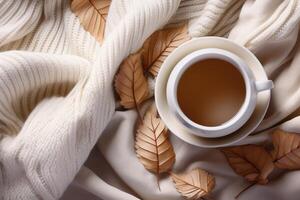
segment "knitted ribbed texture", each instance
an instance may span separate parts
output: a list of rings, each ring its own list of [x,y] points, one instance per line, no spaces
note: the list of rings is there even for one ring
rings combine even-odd
[[[298,25],[300,18],[300,4],[299,0],[291,0],[287,1],[277,1],[271,6],[277,6],[273,13],[268,13],[267,11],[268,7],[263,4],[269,5],[268,1],[258,3],[248,7],[249,10],[245,9],[243,11],[243,15],[240,16],[239,23],[234,31],[233,29],[232,37],[236,42],[252,50],[256,48],[265,41],[270,40],[272,41],[281,40],[289,36],[289,35]],[[256,19],[252,22],[248,20],[254,18],[253,14],[253,10],[260,10],[259,7],[266,7],[266,9],[261,11],[262,17],[258,20],[265,21],[258,27],[254,27],[251,25],[258,21]],[[239,24],[243,24],[247,22],[249,25],[247,29],[248,33],[243,37],[237,38],[233,35],[238,34],[239,30],[238,31]],[[251,2],[247,2],[247,4],[251,4]]]
[[[237,16],[239,12],[232,12],[234,13],[228,11],[229,16],[227,15],[225,19],[225,17],[226,11],[229,10],[234,9],[232,10],[236,11],[236,5],[238,9],[241,5],[242,5],[243,1],[238,0],[220,0],[216,1],[210,1],[206,3],[201,15],[194,23],[190,28],[190,32],[191,36],[195,37],[204,36],[210,34],[217,25],[218,24],[218,26],[216,31],[223,27],[225,23],[234,23],[237,18]],[[219,20],[223,18],[222,21]],[[220,21],[219,25],[218,23]],[[223,21],[226,20],[225,22]]]
[[[1,133],[6,135],[0,142],[1,189],[0,194],[5,199],[55,199],[59,198],[80,168],[114,112],[114,99],[112,85],[113,77],[120,63],[130,52],[135,51],[152,32],[166,23],[176,10],[180,1],[137,1],[131,4],[130,12],[125,14],[121,12],[122,18],[109,34],[101,47],[80,25],[78,20],[72,12],[68,1],[63,0],[47,1],[33,0],[11,1],[2,0],[0,4],[0,44],[2,53],[0,53],[0,120]],[[11,49],[27,50],[25,51],[7,51]]]
[[[112,86],[114,75],[123,59],[130,53],[137,51],[150,34],[167,24],[173,25],[188,20],[190,35],[196,37],[207,35],[230,36],[239,43],[250,48],[254,47],[264,40],[281,38],[289,34],[299,19],[300,11],[299,0],[288,0],[278,3],[278,9],[267,18],[261,26],[243,37],[235,38],[233,32],[228,33],[236,23],[245,23],[246,15],[237,20],[244,0],[171,0],[116,0],[112,1],[107,19],[104,44],[100,45],[91,35],[82,28],[77,17],[70,11],[70,2],[66,0],[0,0],[0,183],[0,199],[58,199],[73,179],[83,164],[92,148],[113,115],[115,107],[114,95]]]

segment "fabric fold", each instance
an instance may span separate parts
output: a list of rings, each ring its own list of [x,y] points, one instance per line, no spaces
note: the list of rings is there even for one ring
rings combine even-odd
[[[5,130],[20,131],[12,136],[2,130],[2,138],[0,144],[0,157],[1,167],[3,195],[4,199],[16,199],[23,198],[40,199],[55,199],[59,198],[74,178],[106,125],[112,116],[115,106],[112,85],[113,76],[123,58],[142,44],[143,40],[159,27],[165,23],[177,9],[179,1],[148,1],[142,4],[138,3],[134,4],[134,8],[107,38],[101,47],[80,25],[77,19],[71,11],[68,2],[61,0],[42,2],[43,6],[37,8],[36,12],[42,12],[45,19],[31,34],[27,34],[28,28],[23,34],[25,42],[20,39],[9,45],[2,46],[2,50],[8,50],[12,47],[19,46],[19,49],[45,52],[47,56],[28,52],[22,59],[18,59],[22,52],[10,57],[9,71],[13,84],[10,84],[7,73],[0,73],[4,78],[1,86],[9,85],[7,96],[12,95],[4,105],[3,109],[10,106],[9,116],[4,117],[2,123]],[[72,76],[71,71],[78,68],[83,68],[90,70],[64,95],[60,96],[54,92],[66,77]],[[39,102],[30,110],[26,102],[24,106],[20,105],[20,110],[27,109],[29,113],[25,113],[24,121],[20,120],[19,113],[11,101],[16,101],[18,94],[23,101],[36,101],[30,90],[31,87],[42,87],[44,83],[47,87],[45,92],[38,89]],[[19,6],[23,9],[29,9],[27,1],[21,1]],[[70,57],[65,54],[80,56],[82,60]],[[43,71],[43,65],[48,70],[39,75],[38,71]],[[41,81],[28,86],[33,79]],[[6,66],[6,62],[3,58],[0,65]],[[24,188],[25,192],[17,192],[20,188]],[[81,51],[90,46],[94,48]],[[59,60],[57,54],[63,54]],[[20,8],[11,7],[13,11]],[[29,82],[18,85],[22,81]],[[24,66],[21,73],[20,66]],[[30,5],[36,4],[33,0]],[[73,68],[69,72],[67,68]],[[4,66],[0,69],[5,70]]]
[[[189,23],[189,35],[196,37],[211,35],[224,36],[250,49],[261,61],[268,75],[275,83],[270,108],[266,117],[254,136],[249,137],[244,143],[259,143],[267,141],[272,128],[277,127],[287,131],[299,132],[299,66],[298,36],[300,15],[300,4],[298,0],[237,1],[233,0],[113,0],[108,14],[104,41],[101,45],[81,26],[79,21],[70,8],[71,1],[59,0],[18,0],[12,1],[0,0],[0,198],[5,199],[59,199],[75,177],[80,187],[103,199],[164,199],[169,200],[182,199],[167,176],[163,176],[161,182],[162,191],[158,190],[154,176],[145,170],[136,157],[133,144],[134,138],[136,114],[133,110],[115,112],[115,98],[113,88],[114,76],[122,60],[139,49],[147,37],[157,30],[165,26],[174,26],[185,21]],[[213,193],[216,198],[222,200],[232,199],[235,193],[240,190],[245,183],[232,171],[219,151],[191,146],[171,135],[171,139],[178,158],[173,170],[180,172],[198,167],[211,171],[217,178],[217,187]],[[299,172],[295,171],[286,174],[269,185],[255,187],[240,199],[248,199],[259,198],[262,193],[265,198],[294,200],[299,192],[296,181],[300,176]],[[95,177],[97,173],[82,167],[96,142],[108,164],[129,189],[117,188],[113,182],[107,182]],[[286,185],[292,182],[295,186],[286,189]],[[103,161],[100,155],[96,163]]]

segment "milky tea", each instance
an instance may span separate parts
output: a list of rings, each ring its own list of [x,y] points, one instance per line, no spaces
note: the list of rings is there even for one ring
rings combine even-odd
[[[198,124],[206,126],[216,126],[221,125],[234,117],[241,107],[245,99],[246,93],[245,83],[242,75],[238,69],[232,64],[223,60],[213,58],[215,59],[208,59],[199,61],[192,65],[184,72],[179,81],[177,91],[177,99],[182,112],[191,120]]]

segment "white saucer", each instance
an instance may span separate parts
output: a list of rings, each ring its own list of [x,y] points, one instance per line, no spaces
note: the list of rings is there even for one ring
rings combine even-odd
[[[269,90],[258,93],[257,98],[257,105],[252,115],[245,125],[237,131],[227,136],[216,138],[207,138],[196,136],[188,131],[189,130],[184,127],[170,111],[167,103],[166,92],[166,87],[169,76],[176,63],[188,54],[194,51],[205,48],[217,48],[227,50],[237,55],[245,61],[251,69],[257,81],[269,80],[268,79],[262,66],[256,57],[247,49],[227,39],[218,37],[202,37],[193,39],[185,43],[173,51],[166,59],[162,65],[156,80],[155,91],[155,101],[160,116],[171,132],[184,141],[197,146],[211,148],[228,146],[241,140],[253,132],[264,118],[270,101],[271,93]]]

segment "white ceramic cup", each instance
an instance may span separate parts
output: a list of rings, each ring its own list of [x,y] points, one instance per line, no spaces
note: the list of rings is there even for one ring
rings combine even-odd
[[[258,93],[266,90],[270,90],[273,86],[273,82],[271,80],[261,81],[256,81],[252,72],[245,62],[241,58],[234,54],[228,51],[216,48],[206,48],[194,52],[188,55],[178,62],[172,71],[169,77],[166,90],[167,96],[167,101],[171,111],[185,127],[189,129],[194,135],[210,138],[222,137],[234,132],[240,128],[245,124],[252,114],[255,108],[256,104],[256,98]],[[184,114],[179,106],[177,99],[177,91],[178,83],[181,77],[186,70],[195,63],[202,60],[206,60],[207,59],[218,59],[226,61],[230,63],[238,69],[242,76],[244,80],[246,90],[246,94],[245,99],[241,107],[237,113],[229,120],[220,125],[216,126],[205,126],[194,122],[190,119]]]

